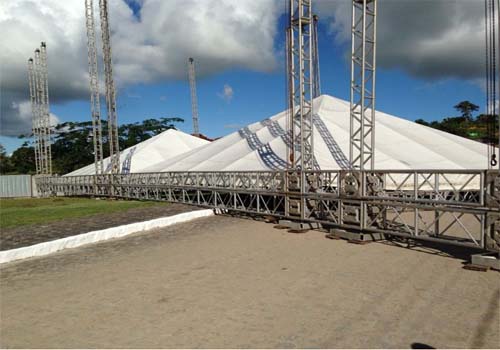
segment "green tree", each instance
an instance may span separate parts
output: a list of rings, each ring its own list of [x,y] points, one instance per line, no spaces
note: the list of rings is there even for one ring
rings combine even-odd
[[[414,123],[420,124],[425,126],[429,126],[430,124],[426,121],[422,119],[418,119],[414,121],[416,122]]]
[[[11,157],[10,157],[12,165],[13,171],[18,174],[34,174],[36,171],[35,161],[34,148],[30,146],[28,142],[25,142],[21,147],[14,151]]]
[[[56,126],[54,130],[55,137],[52,146],[53,169],[55,173],[64,174],[78,169],[94,162],[93,135],[91,122],[66,122]],[[169,129],[175,129],[175,125],[184,121],[182,118],[165,118],[155,119],[151,118],[140,122],[121,125],[118,130],[120,150],[131,147],[156,135]],[[105,157],[109,154],[109,148],[107,140],[108,131],[107,124],[104,120],[102,124],[104,141],[103,150]]]
[[[467,121],[472,121],[472,113],[479,110],[479,106],[476,105],[468,101],[463,101],[454,106],[455,109],[461,113],[461,116],[467,119]]]
[[[7,174],[12,172],[13,170],[12,163],[10,157],[8,156],[4,147],[1,143],[0,145],[0,174]]]

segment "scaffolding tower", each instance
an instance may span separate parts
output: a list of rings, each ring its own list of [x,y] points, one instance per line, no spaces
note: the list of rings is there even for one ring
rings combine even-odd
[[[374,169],[375,154],[375,93],[376,71],[376,32],[377,0],[352,0],[352,40],[351,73],[350,120],[350,162],[352,167],[359,170]]]
[[[198,103],[197,98],[196,86],[195,69],[194,60],[191,56],[188,60],[188,71],[190,87],[191,97],[192,112],[193,126],[193,135],[200,135],[199,126]]]
[[[313,78],[314,76],[313,83],[313,98],[319,97],[321,94],[321,86],[320,71],[319,58],[318,35],[318,25],[319,19],[318,15],[313,15],[313,48],[312,52],[313,58]]]
[[[51,175],[52,172],[50,114],[49,105],[48,82],[48,72],[46,42],[42,42],[40,47],[35,50],[34,58],[28,59],[28,70],[30,93],[30,98],[32,110],[32,128],[34,139],[35,159],[36,175]]]
[[[90,89],[91,113],[93,132],[94,160],[95,158],[95,174],[102,174],[104,170],[103,167],[103,144],[100,101],[99,81],[98,70],[98,65],[96,41],[93,0],[85,0],[87,38],[88,54]]]
[[[103,54],[106,95],[106,102],[108,121],[108,140],[111,160],[110,165],[110,172],[117,175],[120,171],[120,156],[117,115],[116,106],[116,94],[112,66],[112,58],[110,36],[108,5],[108,0],[99,0],[100,16],[101,31]]]
[[[29,58],[28,63],[28,74],[29,84],[30,98],[32,113],[32,131],[34,142],[35,162],[36,170],[36,174],[41,174],[41,168],[40,149],[41,145],[39,125],[39,105],[37,95],[37,83],[35,73],[34,62],[33,58]]]
[[[41,114],[41,127],[43,140],[42,143],[42,158],[45,162],[43,170],[43,174],[52,174],[52,166],[51,143],[51,137],[50,116],[49,103],[48,80],[48,75],[47,54],[46,43],[42,41],[40,49],[40,70],[41,92],[41,103],[42,107]]]
[[[288,74],[290,78],[290,89],[291,111],[292,119],[290,123],[292,134],[292,143],[295,147],[291,147],[291,168],[295,170],[313,170],[313,158],[314,154],[313,145],[313,125],[312,121],[313,113],[313,82],[312,51],[313,41],[312,35],[313,31],[312,4],[312,0],[290,0],[290,19],[289,40],[290,60],[288,70]]]
[[[289,0],[289,25],[287,29],[287,86],[289,98],[289,114],[287,124],[288,131],[291,139],[290,147],[287,147],[289,154],[286,189],[290,196],[286,196],[286,212],[288,216],[293,216],[300,220],[304,220],[308,214],[309,208],[306,198],[301,195],[309,189],[310,178],[306,176],[306,171],[315,170],[313,135],[313,81],[314,77],[313,66],[313,27],[312,0]]]

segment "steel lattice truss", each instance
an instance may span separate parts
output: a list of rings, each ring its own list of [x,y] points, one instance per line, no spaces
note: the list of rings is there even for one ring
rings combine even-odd
[[[49,109],[48,80],[47,52],[45,42],[42,42],[40,48],[35,50],[34,61],[31,57],[28,61],[28,73],[30,92],[30,98],[32,110],[32,128],[34,139],[36,174],[50,175],[52,173],[51,142],[50,114]]]
[[[313,30],[311,0],[290,0],[290,26],[289,35],[290,39],[289,48],[290,52],[289,73],[291,84],[290,86],[292,119],[290,123],[292,130],[292,142],[299,150],[291,149],[292,155],[292,169],[313,170],[313,157],[314,153],[313,146],[313,125],[312,121],[313,113],[313,107],[312,103],[313,93],[313,81],[312,52],[313,40],[312,36]]]
[[[112,58],[110,36],[109,16],[108,9],[108,0],[99,0],[100,16],[101,32],[103,51],[104,68],[106,91],[106,101],[108,121],[108,139],[111,159],[111,163],[110,173],[117,174],[120,170],[120,156],[118,132],[118,126],[116,106],[116,97],[115,86],[113,77],[112,62]]]
[[[32,130],[34,141],[35,160],[36,170],[36,174],[40,174],[41,170],[40,157],[40,150],[41,144],[39,126],[39,114],[38,110],[39,106],[37,97],[37,93],[36,80],[35,75],[34,62],[31,57],[28,61],[28,76],[29,82],[30,98],[32,113]]]
[[[192,108],[193,130],[193,135],[199,135],[199,123],[198,106],[196,86],[194,59],[189,57],[188,62],[188,73],[190,86],[191,98]]]
[[[103,143],[101,119],[100,98],[98,68],[98,64],[94,15],[94,8],[92,0],[85,0],[87,37],[88,55],[90,86],[91,116],[92,120],[95,167],[96,174],[103,174]]]
[[[319,18],[317,15],[313,15],[313,47],[312,51],[313,61],[313,98],[319,97],[321,94],[321,85],[320,70],[319,57],[318,34],[318,26]]]
[[[309,189],[303,193],[292,193],[286,190],[288,175],[286,171],[251,172],[177,172],[61,177],[42,177],[37,179],[38,191],[44,195],[87,196],[115,197],[133,199],[166,201],[189,204],[217,209],[223,211],[234,211],[254,215],[271,215],[283,218],[296,219],[295,215],[287,212],[287,201],[297,197],[304,200],[309,209],[302,221],[318,223],[326,227],[334,227],[371,233],[378,233],[424,240],[436,241],[448,244],[475,247],[493,251],[500,251],[500,172],[492,170],[462,171],[453,170],[383,171],[359,171],[341,170],[337,171],[306,171],[305,175],[312,180]]]
[[[376,18],[377,0],[352,0],[352,46],[351,69],[351,91],[350,124],[350,162],[355,169],[374,169],[375,129],[375,100],[376,54]]]

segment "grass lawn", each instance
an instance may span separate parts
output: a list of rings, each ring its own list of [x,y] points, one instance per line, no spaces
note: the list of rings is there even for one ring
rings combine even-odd
[[[89,216],[94,214],[109,213],[140,207],[145,207],[157,205],[166,205],[166,203],[113,200],[100,200],[84,198],[29,198],[25,199],[0,199],[0,230],[6,228],[35,224],[41,224],[56,221],[63,219]]]

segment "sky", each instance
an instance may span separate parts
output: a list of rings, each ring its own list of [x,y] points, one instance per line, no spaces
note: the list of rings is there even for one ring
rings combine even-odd
[[[117,89],[118,121],[122,123],[139,122],[147,118],[178,117],[186,119],[177,128],[188,133],[192,132],[190,93],[187,73],[187,57],[194,57],[197,71],[197,87],[201,132],[210,137],[220,137],[251,123],[267,118],[283,110],[286,105],[284,55],[285,0],[109,0],[114,70]],[[379,0],[378,18],[377,91],[376,109],[407,119],[437,120],[458,114],[452,107],[461,101],[468,100],[484,108],[485,49],[484,44],[484,3],[480,0]],[[89,87],[84,0],[3,0],[0,11],[0,142],[10,153],[24,142],[17,136],[31,132],[31,112],[27,74],[27,61],[41,41],[47,41],[50,109],[53,122],[90,120]],[[351,0],[314,0],[314,12],[319,15],[319,44],[322,93],[349,100]]]

